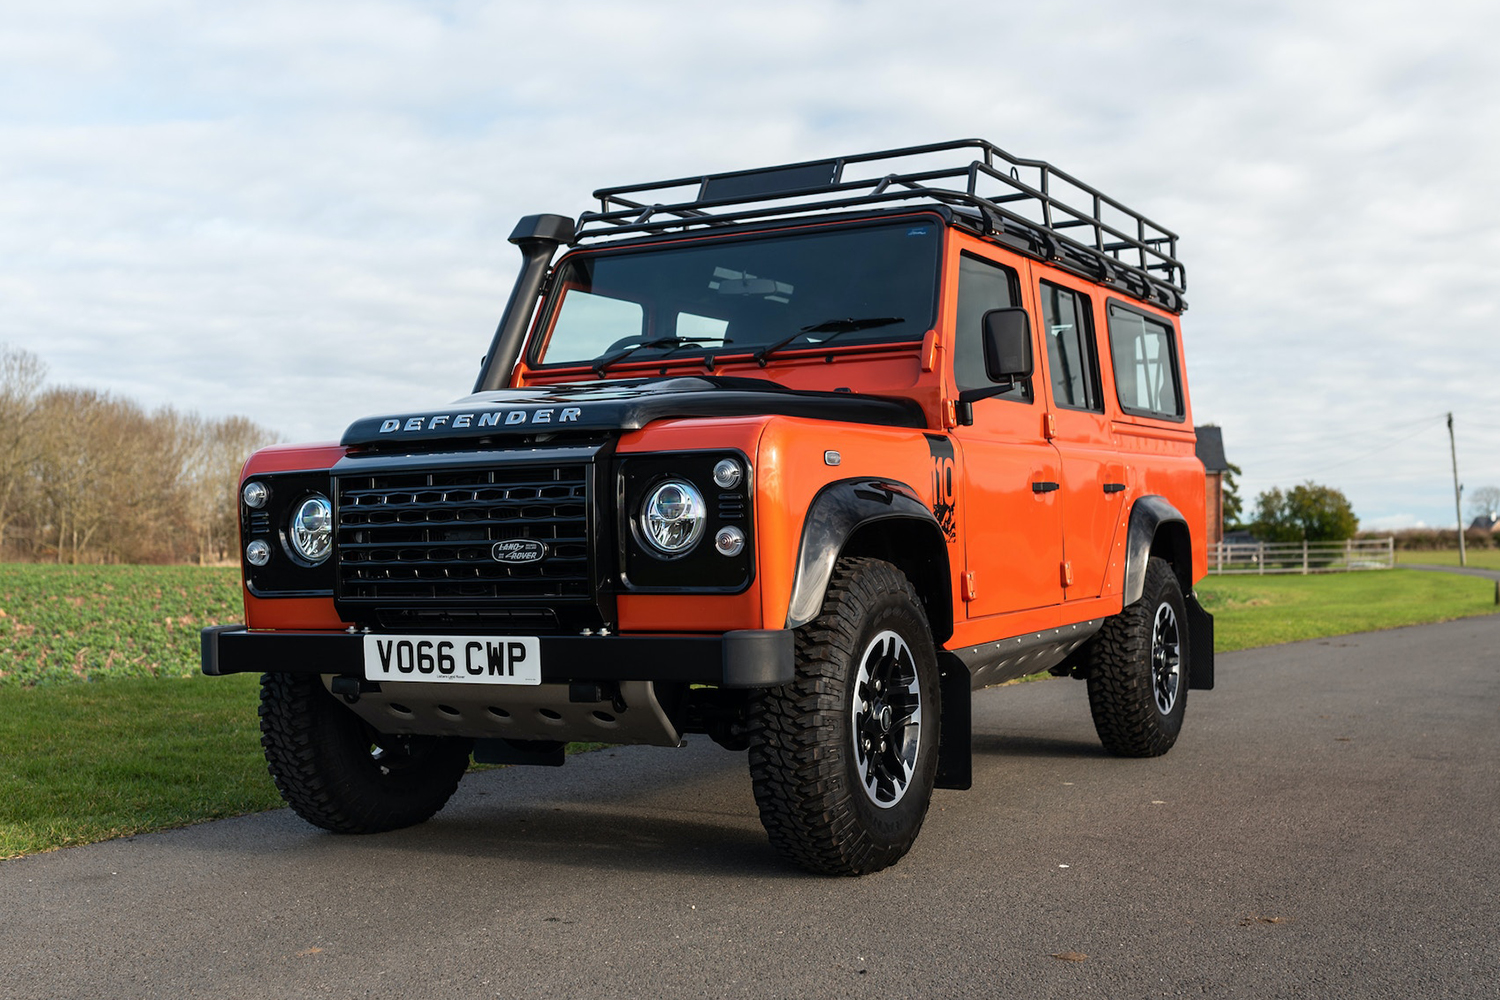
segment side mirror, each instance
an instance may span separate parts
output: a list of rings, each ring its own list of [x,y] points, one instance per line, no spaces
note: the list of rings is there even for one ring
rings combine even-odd
[[[982,340],[986,377],[995,384],[961,391],[956,401],[956,416],[960,424],[970,425],[974,423],[973,402],[1005,393],[1033,374],[1034,365],[1028,315],[1023,308],[1011,307],[987,311],[982,318]]]
[[[1034,365],[1028,315],[1024,309],[1012,307],[987,311],[983,317],[983,347],[986,375],[993,383],[1012,383],[1032,376]]]

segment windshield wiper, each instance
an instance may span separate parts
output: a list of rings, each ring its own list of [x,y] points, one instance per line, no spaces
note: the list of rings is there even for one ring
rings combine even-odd
[[[869,317],[865,318],[835,318],[800,328],[797,332],[773,343],[757,352],[752,358],[764,368],[766,360],[770,355],[809,333],[827,333],[832,334],[820,343],[825,343],[844,333],[905,322],[903,317]]]
[[[703,337],[693,336],[683,337],[673,336],[648,340],[623,349],[594,362],[592,368],[596,375],[602,376],[608,367],[643,349],[667,347],[675,349],[684,346],[708,343],[727,343],[726,339],[721,337]]]

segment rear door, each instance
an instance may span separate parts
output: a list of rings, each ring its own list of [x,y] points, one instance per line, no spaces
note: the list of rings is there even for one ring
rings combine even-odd
[[[1096,327],[1096,302],[1087,285],[1060,274],[1048,273],[1034,284],[1046,364],[1045,392],[1051,441],[1059,453],[1062,471],[1058,501],[1061,508],[1063,543],[1062,577],[1067,601],[1100,596],[1113,555],[1113,546],[1128,504],[1128,477],[1105,406]]]

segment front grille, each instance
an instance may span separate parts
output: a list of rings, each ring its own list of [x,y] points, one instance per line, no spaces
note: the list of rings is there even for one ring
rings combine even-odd
[[[590,466],[579,465],[378,473],[337,478],[337,583],[339,599],[390,604],[465,604],[487,600],[590,599],[589,548]],[[495,542],[523,538],[545,542],[545,554],[539,561],[515,564],[499,563],[491,554]]]

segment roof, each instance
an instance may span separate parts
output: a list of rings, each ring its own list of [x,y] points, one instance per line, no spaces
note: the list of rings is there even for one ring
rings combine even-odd
[[[1228,471],[1229,467],[1225,454],[1222,437],[1221,428],[1215,425],[1205,425],[1195,427],[1197,438],[1195,449],[1198,458],[1209,473],[1222,473]]]

